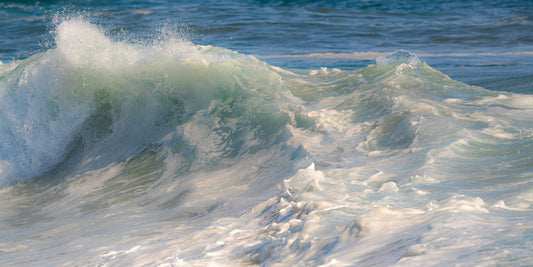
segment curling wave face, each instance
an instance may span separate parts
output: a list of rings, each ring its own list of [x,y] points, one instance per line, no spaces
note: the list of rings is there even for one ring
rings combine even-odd
[[[284,90],[279,77],[264,62],[219,48],[195,46],[183,40],[164,40],[155,45],[139,46],[110,41],[97,27],[79,19],[62,22],[57,28],[57,48],[13,64],[2,74],[1,87],[2,118],[0,143],[1,181],[3,185],[26,180],[46,172],[64,160],[70,149],[81,150],[91,148],[86,153],[100,156],[111,153],[117,159],[134,151],[144,144],[156,141],[192,116],[198,117],[200,110],[212,119],[207,123],[215,131],[221,131],[228,124],[237,124],[228,127],[242,133],[232,133],[232,137],[242,140],[226,140],[218,150],[226,150],[224,154],[239,153],[236,142],[244,142],[246,132],[257,130],[261,144],[271,142],[288,116],[277,106]],[[252,126],[254,116],[259,116],[263,120]],[[84,147],[71,147],[82,142]]]
[[[0,177],[2,206],[0,235],[7,237],[0,245],[0,253],[8,253],[0,263],[41,262],[44,252],[46,264],[182,264],[203,266],[213,263],[224,265],[244,264],[365,265],[451,265],[459,263],[522,264],[530,262],[532,183],[533,129],[531,96],[491,91],[457,82],[420,61],[416,55],[401,50],[377,59],[376,63],[352,72],[326,68],[299,75],[223,48],[195,45],[183,40],[168,38],[146,46],[110,40],[101,30],[79,18],[62,22],[56,29],[56,48],[18,62],[0,64]],[[507,211],[521,211],[521,216],[507,217]]]

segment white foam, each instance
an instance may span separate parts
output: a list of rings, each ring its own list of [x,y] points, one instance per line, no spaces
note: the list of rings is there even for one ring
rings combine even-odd
[[[378,192],[391,193],[395,193],[399,192],[399,189],[395,182],[387,182],[382,185],[378,191]]]
[[[297,198],[301,194],[307,191],[312,190],[323,190],[319,183],[324,179],[324,175],[321,171],[316,171],[314,163],[312,163],[307,169],[299,170],[297,174],[293,177],[284,181],[284,185],[288,194],[293,198]]]
[[[73,137],[73,133],[78,129],[83,121],[89,114],[91,107],[83,100],[76,102],[71,101],[72,95],[65,91],[63,85],[56,82],[62,78],[52,71],[57,67],[47,54],[29,64],[21,74],[20,78],[17,84],[10,83],[3,85],[9,88],[0,100],[3,111],[0,115],[2,117],[0,125],[1,135],[0,151],[2,151],[4,164],[4,170],[2,184],[9,183],[5,178],[19,180],[33,176],[54,165],[60,159]]]

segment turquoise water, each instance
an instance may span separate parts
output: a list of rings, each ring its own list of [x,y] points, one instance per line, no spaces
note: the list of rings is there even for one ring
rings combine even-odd
[[[525,266],[531,262],[533,185],[533,126],[531,5],[528,1],[450,2],[385,2],[267,1],[169,3],[165,1],[74,2],[0,3],[0,166],[0,265],[78,266],[99,265],[229,266],[242,265],[275,266],[443,266],[502,265]]]

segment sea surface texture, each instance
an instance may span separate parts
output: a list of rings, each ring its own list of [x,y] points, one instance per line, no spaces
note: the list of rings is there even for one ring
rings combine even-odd
[[[533,258],[533,1],[377,1],[122,1],[4,1],[0,3],[0,266],[8,266],[522,266],[531,265]]]

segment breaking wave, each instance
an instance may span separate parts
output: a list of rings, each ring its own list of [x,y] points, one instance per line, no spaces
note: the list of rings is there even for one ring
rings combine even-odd
[[[45,237],[61,239],[59,232],[70,228],[83,233],[52,248],[37,245],[36,249],[62,249],[76,255],[70,263],[82,265],[122,263],[151,264],[174,263],[194,265],[219,264],[297,264],[335,266],[352,264],[375,265],[423,265],[429,262],[444,265],[476,263],[488,259],[493,262],[513,256],[518,265],[531,258],[529,245],[520,238],[528,231],[525,227],[511,229],[513,225],[527,225],[527,218],[506,218],[505,210],[529,210],[533,201],[531,184],[533,145],[532,96],[497,92],[457,82],[427,65],[412,53],[401,50],[376,59],[376,63],[355,71],[324,68],[300,75],[220,47],[194,45],[186,40],[168,38],[144,45],[112,40],[99,28],[81,19],[69,19],[56,26],[56,47],[21,61],[0,64],[0,184],[12,199],[32,203],[30,217],[23,210],[9,222],[13,225],[29,225],[52,220]],[[23,251],[31,247],[24,241],[11,249],[0,243],[0,251]],[[501,252],[499,241],[519,244]],[[65,258],[49,258],[50,262],[65,263]],[[32,182],[46,185],[30,190]]]

